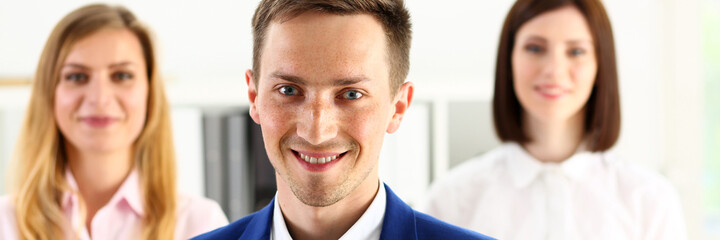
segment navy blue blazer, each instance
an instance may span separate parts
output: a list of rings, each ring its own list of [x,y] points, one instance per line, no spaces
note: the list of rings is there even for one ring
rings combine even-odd
[[[494,239],[478,233],[452,225],[448,224],[426,214],[418,212],[412,209],[393,193],[387,185],[385,185],[387,199],[380,239],[419,239]],[[215,239],[268,240],[270,236],[274,206],[274,200],[270,204],[259,211],[247,216],[228,225],[195,237],[194,240]]]

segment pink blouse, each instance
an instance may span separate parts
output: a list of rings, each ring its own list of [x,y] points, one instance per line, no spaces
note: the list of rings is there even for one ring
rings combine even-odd
[[[86,227],[81,218],[78,202],[78,196],[70,192],[65,192],[61,201],[61,208],[69,222],[65,239],[74,239],[76,234],[81,240],[98,239],[138,239],[141,232],[142,218],[144,214],[142,199],[137,171],[135,169],[126,179],[107,204],[98,210],[91,223],[92,239]],[[202,197],[179,194],[175,235],[175,239],[187,239],[222,226],[228,223],[227,219],[220,207],[216,202]],[[15,215],[13,202],[9,196],[1,196],[0,201],[0,239],[18,239]],[[71,172],[67,169],[66,177],[71,188],[77,191],[77,184]]]

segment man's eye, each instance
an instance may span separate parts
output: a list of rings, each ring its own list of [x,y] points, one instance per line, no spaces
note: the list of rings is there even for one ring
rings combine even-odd
[[[299,92],[297,88],[290,86],[284,86],[280,88],[279,87],[279,92],[284,95],[293,96],[298,94]]]
[[[72,82],[83,82],[88,80],[88,76],[86,74],[78,73],[73,73],[75,74],[70,74],[66,75],[65,79]]]
[[[343,98],[346,99],[351,100],[355,100],[360,98],[364,95],[363,94],[357,91],[353,90],[351,90],[344,92],[342,95]]]
[[[132,74],[125,72],[117,72],[112,75],[112,78],[115,80],[121,80],[119,81],[129,80],[133,78],[134,77]]]

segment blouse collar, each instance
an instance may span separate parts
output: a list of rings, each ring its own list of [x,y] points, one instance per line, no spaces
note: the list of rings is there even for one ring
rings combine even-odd
[[[571,180],[579,181],[588,175],[590,170],[592,169],[592,165],[602,159],[601,153],[595,153],[589,152],[581,148],[571,157],[560,163],[544,163],[531,156],[523,147],[516,143],[512,142],[504,145],[507,150],[508,167],[508,171],[516,187],[521,188],[528,186],[531,183],[542,173],[558,173],[566,177]]]
[[[133,169],[115,193],[106,206],[113,206],[121,204],[127,204],[131,210],[140,216],[144,216],[144,211],[139,182],[139,177],[136,169]],[[78,204],[78,198],[76,193],[79,193],[77,182],[69,168],[66,168],[65,173],[65,177],[72,191],[65,191],[61,202],[63,208],[68,208]]]

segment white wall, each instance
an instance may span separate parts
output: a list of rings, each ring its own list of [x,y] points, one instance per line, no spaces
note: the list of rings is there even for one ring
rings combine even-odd
[[[702,74],[700,52],[699,8],[697,1],[665,0],[604,0],[614,28],[619,69],[623,124],[620,139],[614,151],[624,159],[656,169],[670,178],[681,193],[692,240],[703,238],[700,179],[702,165]],[[409,79],[417,84],[417,98],[431,102],[431,109],[439,113],[433,121],[436,133],[432,138],[435,176],[441,176],[450,165],[473,151],[472,145],[458,150],[455,143],[464,139],[453,126],[472,126],[478,113],[470,113],[462,119],[449,118],[463,102],[487,102],[492,94],[494,62],[501,24],[513,0],[482,1],[460,0],[433,1],[407,0],[407,5],[412,14],[414,30]],[[247,103],[243,81],[243,71],[251,66],[251,42],[250,19],[258,1],[156,1],[129,0],[119,1],[131,9],[154,30],[159,41],[160,63],[167,79],[170,100],[177,108],[204,105],[241,105]],[[0,77],[31,78],[44,42],[53,26],[64,14],[90,1],[71,0],[57,1],[24,1],[0,0]],[[13,103],[3,102],[17,97],[7,95],[17,93],[0,89],[0,107],[22,105],[26,100]],[[469,140],[479,139],[490,145],[496,136],[490,134],[482,136],[468,136]],[[464,155],[452,155],[462,151]]]

